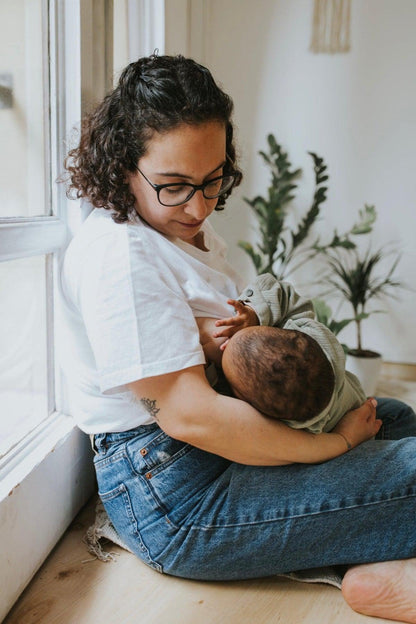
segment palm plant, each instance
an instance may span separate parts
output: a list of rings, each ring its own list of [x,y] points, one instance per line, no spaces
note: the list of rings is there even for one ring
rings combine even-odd
[[[369,303],[374,299],[380,299],[393,296],[393,290],[402,286],[401,282],[394,278],[394,274],[401,256],[393,251],[386,252],[381,248],[373,252],[369,249],[362,255],[355,249],[339,251],[325,250],[329,271],[324,278],[325,283],[331,286],[326,294],[334,293],[341,301],[345,301],[351,306],[353,313],[353,319],[349,319],[344,326],[353,320],[356,327],[356,349],[348,349],[348,353],[358,356],[373,356],[374,352],[363,349],[362,340],[362,321],[378,310],[369,311]],[[394,259],[387,272],[377,273],[377,269],[381,261],[391,254],[395,255]]]

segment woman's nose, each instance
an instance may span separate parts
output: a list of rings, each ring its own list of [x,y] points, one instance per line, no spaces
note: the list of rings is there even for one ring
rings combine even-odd
[[[191,215],[196,220],[200,220],[204,219],[207,215],[210,209],[210,203],[212,203],[212,200],[207,200],[204,196],[201,190],[198,190],[189,201],[185,204],[184,210],[187,214]]]

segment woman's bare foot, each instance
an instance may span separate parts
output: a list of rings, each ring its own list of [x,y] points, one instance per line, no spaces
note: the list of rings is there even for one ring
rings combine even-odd
[[[399,561],[385,562],[354,566],[348,570],[344,577],[342,585],[342,592],[346,601],[353,610],[364,614],[412,624],[416,624],[416,559],[408,559]]]

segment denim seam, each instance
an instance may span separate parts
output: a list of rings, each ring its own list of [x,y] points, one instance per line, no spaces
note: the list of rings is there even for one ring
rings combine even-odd
[[[152,559],[149,551],[142,539],[142,537],[138,528],[138,524],[132,506],[128,489],[123,482],[118,487],[111,491],[112,492],[118,491],[118,495],[122,497],[127,517],[132,528],[134,538],[138,543],[141,554],[141,558],[149,565],[159,572],[163,574],[163,567],[157,562]],[[106,499],[106,495],[102,497],[106,500],[112,500],[116,498],[116,496]]]
[[[247,526],[248,527],[258,525],[267,524],[303,518],[341,512],[356,508],[360,509],[360,508],[398,501],[399,500],[416,497],[416,493],[412,493],[382,500],[361,504],[357,504],[325,510],[293,515],[277,517],[275,518],[249,522],[237,523],[222,525],[177,525],[168,517],[170,524],[179,530],[183,530],[187,531],[192,530],[201,530],[205,531],[216,530],[225,530],[229,528],[243,527]]]
[[[169,438],[167,434],[162,431],[158,434],[158,435],[150,440],[150,442],[146,444],[146,448],[150,449],[158,445],[163,441]]]
[[[110,501],[118,497],[123,492],[124,484],[120,484],[115,488],[111,490],[105,492],[101,492],[99,491],[98,493],[102,501],[104,502]]]
[[[168,512],[168,510],[164,504],[158,496],[153,488],[152,486],[151,488],[150,480],[145,477],[141,476],[143,475],[138,475],[138,479],[139,478],[142,480],[143,484],[146,489],[148,493],[152,498],[156,504],[159,510],[162,514],[164,517]]]
[[[111,454],[109,457],[105,456],[106,457],[100,457],[100,455],[95,455],[94,460],[95,465],[96,467],[105,466],[116,462],[126,457],[125,449],[123,447],[121,450],[116,452],[116,453]]]
[[[151,473],[152,477],[157,476],[172,464],[195,448],[188,444],[187,445],[163,462],[152,467],[147,468],[145,472]],[[143,476],[142,473],[138,472],[135,468],[133,461],[131,459],[129,451],[126,445],[125,453],[126,451],[126,457],[134,474],[139,476]],[[146,448],[150,447],[150,445],[147,445]]]
[[[109,457],[94,460],[97,471],[109,465],[125,459],[130,468],[132,475],[136,478],[140,479],[144,487],[155,502],[163,515],[165,515],[168,511],[151,486],[150,488],[149,480],[139,472],[135,470],[132,462],[126,448],[126,444],[123,444],[123,448]],[[101,497],[106,500],[110,500],[118,495],[117,492],[120,486],[118,486],[108,492],[99,492],[100,496]],[[116,492],[116,494],[112,496],[112,492]]]

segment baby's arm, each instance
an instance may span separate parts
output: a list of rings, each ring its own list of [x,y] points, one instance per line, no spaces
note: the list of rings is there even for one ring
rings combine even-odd
[[[207,361],[213,362],[218,365],[221,365],[222,353],[230,337],[243,328],[260,324],[257,316],[253,309],[238,300],[228,299],[227,303],[235,308],[236,313],[234,316],[222,319],[217,319],[205,317],[198,317],[195,319],[199,328],[200,340]],[[224,326],[226,329],[217,329]]]
[[[314,318],[314,314],[312,302],[299,296],[291,284],[286,282],[280,282],[270,274],[264,274],[256,277],[254,282],[244,290],[239,300],[229,299],[227,303],[235,308],[236,315],[230,317],[216,320],[210,319],[197,319],[200,335],[200,341],[203,347],[206,358],[218,364],[221,364],[221,355],[228,341],[235,333],[244,328],[257,325],[282,326],[288,319],[309,318]],[[223,338],[222,342],[215,341],[219,338]]]
[[[235,308],[236,313],[234,316],[222,319],[215,320],[215,328],[224,327],[226,329],[218,329],[214,330],[213,335],[214,338],[225,338],[219,348],[223,351],[229,339],[237,332],[244,328],[252,326],[259,325],[259,320],[255,311],[249,306],[238,300],[228,299],[227,303]]]
[[[289,319],[295,320],[301,318],[314,318],[314,312],[311,300],[301,297],[290,283],[278,280],[270,274],[266,274],[258,275],[244,290],[240,295],[239,299],[246,303],[254,309],[260,321],[260,325],[276,326],[283,327],[284,323]]]
[[[213,338],[224,337],[228,339],[238,331],[246,327],[257,325],[265,325],[283,327],[287,319],[314,319],[314,314],[312,302],[299,296],[291,284],[286,282],[280,282],[270,274],[263,274],[255,278],[254,282],[245,289],[238,300],[230,300],[226,302],[234,307],[236,312],[235,316],[215,321],[215,328],[224,327],[226,329],[214,330]],[[218,348],[223,351],[228,341],[226,339]]]

